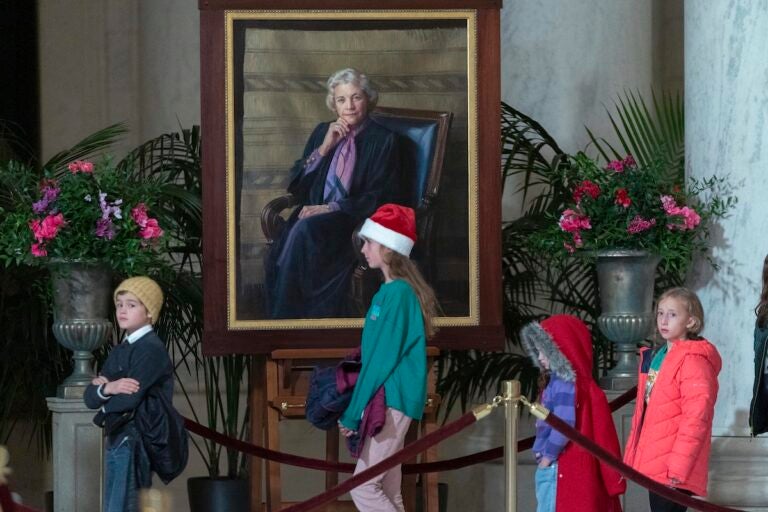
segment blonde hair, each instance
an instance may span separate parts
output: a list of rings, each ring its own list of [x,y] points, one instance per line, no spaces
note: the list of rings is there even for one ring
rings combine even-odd
[[[701,332],[704,328],[704,314],[703,307],[699,298],[694,292],[684,287],[676,287],[667,290],[657,299],[657,308],[660,303],[669,298],[677,299],[685,304],[689,315],[694,319],[694,325],[686,333],[692,337],[698,337]]]
[[[424,323],[425,334],[428,339],[435,335],[437,330],[433,323],[433,317],[437,316],[440,311],[439,304],[433,290],[424,278],[415,263],[408,257],[394,251],[382,245],[381,247],[383,260],[388,266],[389,274],[392,279],[398,278],[405,280],[413,289],[416,294],[420,304]]]

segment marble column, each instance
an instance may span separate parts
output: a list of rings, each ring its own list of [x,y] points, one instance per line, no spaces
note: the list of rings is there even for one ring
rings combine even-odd
[[[763,259],[768,251],[768,204],[768,30],[768,1],[709,0],[705,2],[686,2],[684,15],[686,140],[686,162],[688,176],[701,179],[712,175],[727,176],[740,202],[730,216],[715,226],[712,255],[721,268],[715,272],[704,260],[697,262],[696,271],[689,283],[701,297],[705,309],[706,326],[703,334],[717,346],[723,359],[723,368],[719,377],[720,389],[715,412],[713,435],[713,453],[710,465],[710,498],[714,501],[751,510],[767,510],[768,496],[768,444],[764,438],[749,439],[748,416],[753,380],[753,342],[754,308],[758,300]]]
[[[65,2],[38,2],[42,154],[44,160],[97,130],[118,122],[125,122],[130,130],[114,148],[114,153],[121,154],[152,138],[200,123],[199,76],[199,13],[196,0],[166,0],[161,2],[142,0],[69,0]]]
[[[53,434],[54,498],[54,512],[86,511],[95,512],[101,511],[103,462],[102,449],[102,430],[91,423],[95,412],[87,408],[81,399],[72,399],[53,397],[47,399],[48,407],[52,412]]]

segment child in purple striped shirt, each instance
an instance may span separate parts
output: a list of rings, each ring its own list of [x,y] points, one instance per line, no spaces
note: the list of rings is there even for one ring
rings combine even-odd
[[[573,368],[568,360],[558,349],[555,343],[540,331],[538,336],[531,332],[531,325],[523,329],[523,338],[530,355],[540,368],[545,386],[541,393],[539,400],[547,409],[572,426],[575,426],[575,376]],[[535,476],[535,483],[537,503],[537,512],[556,512],[557,460],[560,454],[568,443],[568,439],[543,420],[536,419],[536,433],[533,451],[538,464]]]
[[[605,395],[592,378],[592,341],[588,328],[581,320],[571,315],[554,315],[544,320],[528,324],[521,331],[522,344],[548,381],[541,394],[540,401],[549,411],[616,456],[620,454],[618,440]],[[625,491],[625,483],[620,474],[568,441],[566,437],[543,420],[536,420],[536,436],[533,449],[538,465],[535,476],[537,512],[617,512],[621,510],[618,496]]]

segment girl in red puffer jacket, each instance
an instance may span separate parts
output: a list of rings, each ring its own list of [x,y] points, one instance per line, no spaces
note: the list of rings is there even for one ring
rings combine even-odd
[[[624,458],[627,464],[660,483],[694,495],[706,496],[713,413],[718,390],[717,377],[721,368],[721,358],[715,346],[699,335],[704,325],[703,307],[696,294],[685,288],[673,288],[662,294],[657,303],[657,326],[659,333],[666,343],[653,350],[647,348],[641,349],[637,400]],[[688,509],[649,491],[650,508],[652,512],[683,512]]]

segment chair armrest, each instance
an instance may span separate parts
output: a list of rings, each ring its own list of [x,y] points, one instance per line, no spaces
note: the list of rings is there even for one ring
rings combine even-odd
[[[276,198],[267,203],[262,210],[261,215],[261,222],[262,230],[265,236],[267,243],[271,244],[274,240],[281,232],[286,221],[280,214],[284,210],[292,207],[298,204],[298,200],[295,196],[288,194]]]

